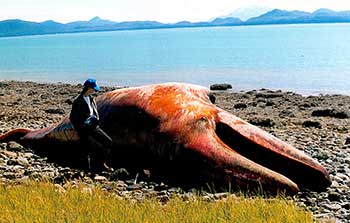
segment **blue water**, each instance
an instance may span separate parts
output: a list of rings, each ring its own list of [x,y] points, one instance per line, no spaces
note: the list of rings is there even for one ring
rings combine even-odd
[[[188,82],[207,86],[214,83],[231,83],[235,90],[244,90],[264,88],[290,90],[305,94],[332,93],[350,94],[350,24],[311,24],[307,25],[242,26],[238,27],[193,28],[101,32],[0,38],[0,80],[29,80],[45,82],[60,82],[79,83],[88,77],[96,77],[102,85],[131,86],[172,81]]]

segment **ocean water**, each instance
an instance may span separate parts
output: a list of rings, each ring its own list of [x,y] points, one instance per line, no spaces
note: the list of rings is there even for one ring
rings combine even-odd
[[[305,25],[285,25],[191,28],[100,32],[48,35],[0,38],[0,80],[28,80],[46,82],[58,82],[81,83],[88,77],[95,77],[101,85],[132,86],[173,81],[187,82],[207,86],[214,83],[231,83],[235,90],[247,90],[263,88],[289,90],[304,94],[335,93],[350,94],[350,24],[309,24]]]

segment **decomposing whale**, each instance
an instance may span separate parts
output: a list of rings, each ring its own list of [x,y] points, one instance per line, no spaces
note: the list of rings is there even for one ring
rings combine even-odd
[[[147,169],[173,179],[191,182],[213,183],[219,185],[229,185],[239,188],[261,188],[267,191],[285,191],[289,193],[294,193],[304,188],[319,191],[324,190],[331,184],[328,172],[318,162],[299,150],[259,128],[216,106],[210,99],[208,89],[201,86],[182,83],[163,83],[115,90],[102,94],[96,98],[102,128],[112,137],[113,143],[111,158],[113,166],[132,168]],[[42,129],[36,130],[21,128],[10,131],[0,136],[0,142],[14,140],[31,147],[35,151],[53,157],[57,160],[62,161],[71,159],[73,163],[78,161],[84,148],[79,147],[79,137],[70,122],[69,115],[60,122]]]

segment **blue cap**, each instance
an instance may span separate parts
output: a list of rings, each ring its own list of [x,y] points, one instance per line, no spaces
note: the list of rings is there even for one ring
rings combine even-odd
[[[100,89],[100,88],[97,84],[95,79],[87,79],[84,84],[85,87],[89,87],[94,89],[95,91],[99,91]]]

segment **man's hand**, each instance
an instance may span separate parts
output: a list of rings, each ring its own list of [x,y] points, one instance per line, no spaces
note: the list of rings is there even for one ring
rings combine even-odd
[[[86,124],[88,126],[97,126],[99,121],[97,117],[94,115],[90,116],[87,120],[85,120],[84,124]]]

